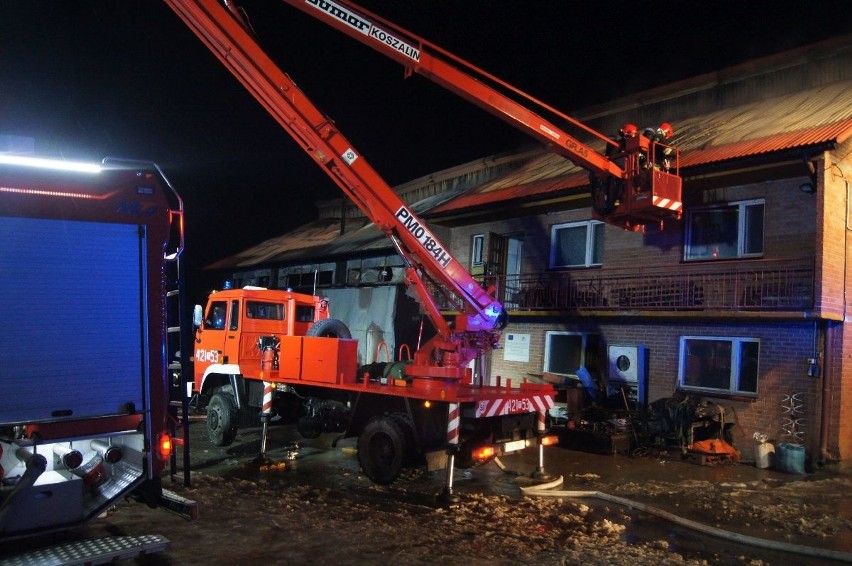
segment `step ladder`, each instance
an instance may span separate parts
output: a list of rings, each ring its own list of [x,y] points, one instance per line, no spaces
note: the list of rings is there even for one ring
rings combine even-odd
[[[178,255],[167,262],[166,275],[167,288],[166,301],[167,336],[167,357],[169,381],[169,433],[176,448],[182,447],[183,483],[189,488],[191,484],[190,465],[189,403],[191,396],[192,374],[189,360],[191,346],[188,339],[190,330],[185,323],[187,319],[185,293],[185,277],[183,262]],[[169,467],[171,479],[174,480],[178,472],[177,457],[177,449],[172,449]]]

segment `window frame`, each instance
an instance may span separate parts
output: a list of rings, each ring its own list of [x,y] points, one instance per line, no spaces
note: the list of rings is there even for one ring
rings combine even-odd
[[[564,376],[577,376],[576,371],[586,366],[587,362],[586,357],[588,346],[589,334],[583,332],[561,331],[554,330],[545,332],[543,367],[543,372]],[[580,365],[573,372],[565,371],[556,371],[550,368],[551,360],[552,362],[551,351],[553,348],[552,339],[556,336],[569,336],[579,338],[580,342],[580,353],[579,351]]]
[[[582,220],[555,224],[551,226],[550,237],[550,246],[548,262],[549,268],[554,269],[585,268],[603,266],[603,257],[604,253],[603,240],[605,232],[605,223],[597,220]],[[577,228],[580,227],[585,227],[585,242],[584,263],[580,264],[556,264],[557,248],[557,239],[560,230]],[[595,257],[598,249],[596,233],[601,238],[599,253],[600,257]]]
[[[679,338],[679,348],[677,384],[677,390],[687,393],[698,393],[709,396],[728,396],[757,398],[759,394],[760,372],[760,348],[761,340],[755,337],[737,336],[700,336],[686,335]],[[729,363],[728,385],[726,389],[706,386],[686,384],[687,372],[687,341],[718,342],[729,342],[731,346],[731,356]],[[756,363],[754,369],[754,391],[745,390],[740,388],[743,381],[742,368],[743,358],[743,344],[757,344]]]
[[[228,307],[228,300],[217,300],[210,303],[205,317],[203,321],[203,329],[213,331],[224,331],[227,324]],[[217,309],[221,309],[221,323],[214,318]]]
[[[484,265],[485,261],[484,258],[485,238],[485,234],[474,234],[471,238],[471,250],[470,263],[471,267],[476,267]]]
[[[683,261],[687,262],[704,261],[717,261],[762,258],[765,254],[766,198],[756,198],[733,201],[727,203],[695,208],[688,211],[685,226]],[[694,236],[693,223],[694,216],[701,213],[725,210],[723,209],[735,208],[737,212],[737,242],[735,255],[727,255],[715,257],[709,252],[702,256],[695,255],[695,248],[709,246],[705,244],[699,245],[693,243]],[[750,252],[745,249],[750,238],[747,232],[749,228],[748,221],[748,209],[755,206],[762,206],[762,215],[760,241],[761,250],[757,252]]]
[[[228,331],[235,331],[239,330],[240,310],[240,301],[236,299],[231,300],[228,327]]]
[[[255,321],[267,321],[280,322],[286,320],[287,309],[285,303],[273,301],[252,299],[245,302],[245,312],[246,318]]]

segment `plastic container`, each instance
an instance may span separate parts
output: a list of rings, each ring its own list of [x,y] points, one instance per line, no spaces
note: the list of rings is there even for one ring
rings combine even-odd
[[[805,451],[803,446],[789,443],[780,443],[776,446],[775,455],[775,469],[786,473],[799,474],[805,474]]]
[[[755,450],[755,467],[762,469],[766,469],[772,467],[775,454],[775,449],[774,445],[768,442],[757,443]]]

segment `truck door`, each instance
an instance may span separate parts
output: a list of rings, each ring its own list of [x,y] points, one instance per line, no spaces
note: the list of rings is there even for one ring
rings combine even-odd
[[[228,303],[224,300],[214,300],[209,303],[207,312],[203,321],[201,330],[198,334],[198,341],[196,345],[194,362],[195,366],[196,386],[200,390],[201,384],[200,380],[209,366],[224,363],[226,324]]]
[[[241,358],[240,353],[240,335],[239,331],[240,327],[240,307],[241,301],[237,299],[230,300],[230,306],[225,335],[223,353],[224,358],[222,363],[238,363]]]

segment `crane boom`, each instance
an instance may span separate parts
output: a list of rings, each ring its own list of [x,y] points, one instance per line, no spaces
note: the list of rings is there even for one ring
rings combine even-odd
[[[406,67],[407,71],[419,74],[437,83],[463,98],[472,102],[552,147],[557,152],[587,169],[619,177],[623,176],[623,170],[616,164],[541,116],[498,90],[509,92],[597,136],[596,132],[494,76],[408,31],[352,3],[341,0],[283,0],[283,1],[368,46]],[[609,142],[608,138],[600,136],[604,141]]]
[[[416,35],[347,0],[282,0],[290,5],[355,39],[404,66],[408,74],[415,73],[425,77],[496,116],[546,145],[554,152],[590,171],[594,211],[607,222],[635,230],[645,223],[681,217],[681,180],[678,174],[677,153],[642,136],[620,144],[519,89]],[[605,155],[598,152],[544,117],[543,113],[551,115],[611,145]],[[674,153],[675,159],[670,168],[650,172],[654,153],[664,150]]]
[[[491,344],[496,341],[496,331],[505,326],[504,308],[493,296],[493,292],[483,289],[416,214],[400,198],[335,126],[333,122],[314,105],[297,86],[261,49],[244,24],[217,0],[166,0],[166,2],[268,112],[380,230],[391,239],[406,262],[408,283],[414,287],[425,310],[436,328],[435,348],[460,356],[461,365],[476,356],[473,345]],[[423,275],[429,276],[452,291],[464,301],[464,311],[452,326],[444,319],[425,285]],[[431,352],[423,352],[424,358],[430,358]]]
[[[255,414],[252,409],[262,410],[266,423],[277,404],[273,399],[293,395],[304,400],[306,414],[298,419],[299,432],[308,436],[323,430],[344,432],[346,437],[357,436],[359,461],[366,476],[378,483],[391,483],[406,464],[442,453],[448,470],[444,498],[451,502],[455,456],[474,462],[536,446],[540,449],[538,473],[543,474],[543,448],[558,439],[547,433],[547,412],[553,407],[555,393],[551,384],[489,377],[488,356],[506,322],[506,313],[491,289],[485,291],[426,226],[283,71],[259,47],[243,14],[226,0],[165,0],[168,5],[272,116],[380,230],[389,237],[406,263],[406,283],[413,288],[437,331],[407,359],[377,361],[359,366],[357,346],[344,322],[328,317],[327,301],[319,297],[268,289],[232,290],[211,294],[205,319],[199,306],[196,337],[194,386],[200,403],[207,403],[209,435],[215,445],[228,445],[236,433],[238,414]],[[451,322],[443,317],[425,284],[426,276],[461,298],[461,311]],[[295,394],[294,387],[310,391],[306,396]],[[303,309],[311,313],[308,320],[301,319]],[[256,407],[262,391],[263,407]],[[344,393],[351,403],[341,403]]]

